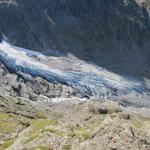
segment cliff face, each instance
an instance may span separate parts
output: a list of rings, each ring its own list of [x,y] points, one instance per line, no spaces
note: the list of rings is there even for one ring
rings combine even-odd
[[[73,53],[73,54],[82,59],[92,61],[100,66],[117,73],[127,73],[150,77],[150,71],[147,69],[150,64],[150,50],[149,52],[150,44],[149,42],[150,38],[150,30],[149,7],[149,1],[131,0],[65,0],[28,0],[30,1],[22,0],[0,0],[0,30],[15,45],[35,50],[56,49]]]

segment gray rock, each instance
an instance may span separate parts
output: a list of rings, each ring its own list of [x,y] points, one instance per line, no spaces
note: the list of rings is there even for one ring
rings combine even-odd
[[[67,98],[75,96],[78,97],[82,97],[82,96],[79,91],[75,90],[68,86],[60,84],[53,84],[39,77],[35,78],[32,77],[24,78],[25,75],[21,74],[22,75],[13,74],[8,72],[4,65],[3,66],[1,62],[0,67],[0,71],[2,72],[0,76],[1,88],[5,91],[1,94],[10,96],[9,95],[13,96],[22,97],[28,98],[34,101],[36,101],[40,95],[42,95],[48,98],[58,98],[60,97]],[[6,73],[3,73],[4,72]]]

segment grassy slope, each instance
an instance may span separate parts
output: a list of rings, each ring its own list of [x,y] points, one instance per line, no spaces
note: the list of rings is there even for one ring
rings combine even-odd
[[[30,102],[26,100],[19,101],[14,98],[8,98],[0,98],[0,137],[2,137],[0,143],[0,150],[4,150],[8,148],[9,150],[13,149],[20,150],[24,148],[31,149],[49,150],[58,149],[71,150],[84,149],[91,150],[96,147],[102,150],[104,149],[119,148],[129,149],[144,150],[150,148],[150,118],[143,118],[138,116],[125,113],[124,108],[112,102],[110,103],[86,102],[67,102],[55,104],[50,104],[52,105],[44,107],[46,104],[39,104],[43,109],[40,108],[39,105],[34,105]]]

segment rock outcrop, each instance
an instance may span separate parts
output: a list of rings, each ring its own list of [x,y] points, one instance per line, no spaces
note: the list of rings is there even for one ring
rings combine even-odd
[[[76,97],[82,97],[82,96],[79,91],[75,90],[70,87],[66,85],[49,83],[49,82],[39,77],[35,78],[31,77],[31,76],[20,73],[21,74],[10,73],[5,66],[1,63],[0,64],[0,86],[1,84],[0,91],[1,91],[0,95],[3,96],[7,96],[22,97],[30,99],[34,101],[39,100],[41,100],[46,99],[44,100],[49,100],[52,98],[70,98],[75,96]]]

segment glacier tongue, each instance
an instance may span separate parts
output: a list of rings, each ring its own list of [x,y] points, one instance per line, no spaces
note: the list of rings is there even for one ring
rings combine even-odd
[[[49,50],[42,53],[29,50],[13,46],[7,42],[5,41],[0,43],[0,60],[11,70],[17,73],[20,72],[31,75],[35,77],[41,77],[52,83],[58,83],[65,84],[72,87],[72,88],[77,89],[85,96],[90,97],[100,97],[111,98],[115,97],[119,95],[124,95],[132,93],[136,94],[140,94],[142,95],[148,93],[149,89],[145,86],[144,82],[137,79],[133,81],[133,78],[123,77],[114,73],[108,71],[93,64],[88,63],[78,59],[70,54],[64,54],[58,51]]]

